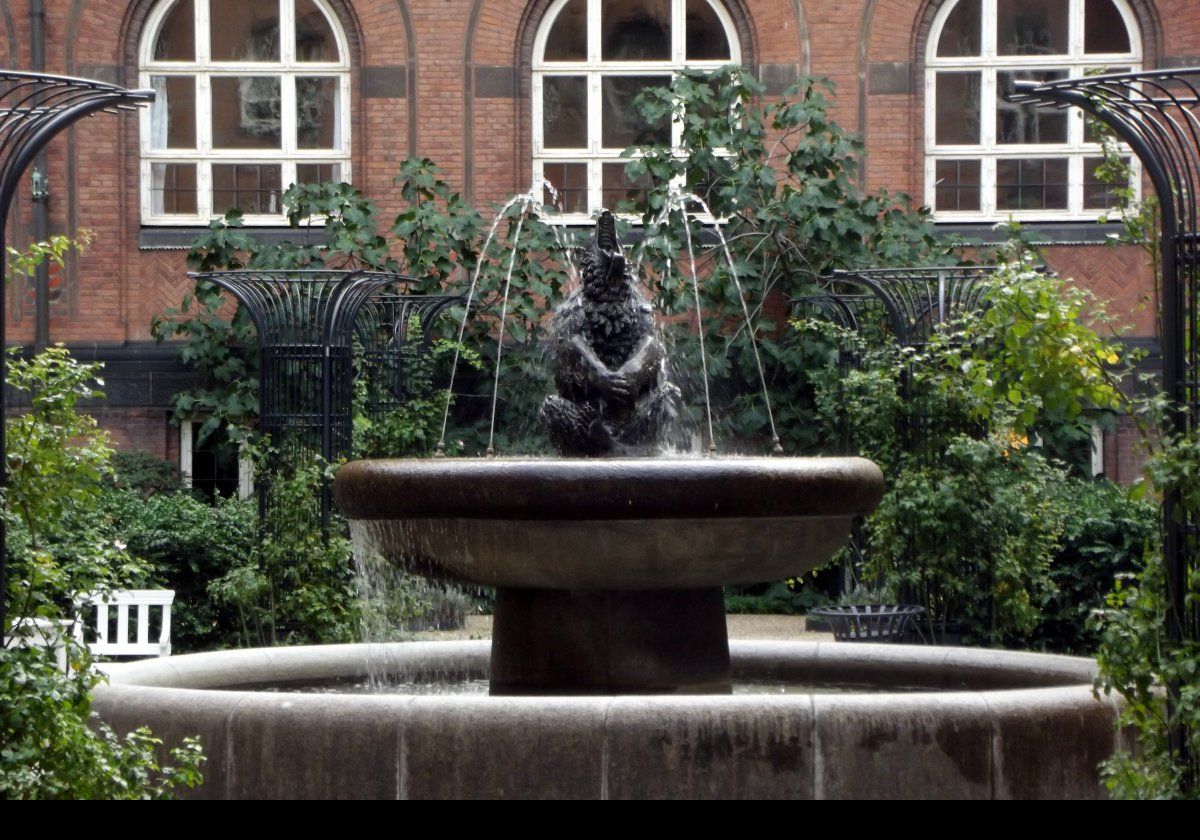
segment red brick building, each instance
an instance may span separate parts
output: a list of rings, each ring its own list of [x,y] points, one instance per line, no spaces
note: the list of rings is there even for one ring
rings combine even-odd
[[[482,208],[527,188],[537,174],[566,187],[567,205],[582,215],[624,187],[618,153],[643,129],[627,107],[634,92],[682,67],[741,62],[778,93],[800,74],[824,75],[837,83],[836,119],[866,139],[865,186],[904,191],[929,204],[947,230],[986,236],[995,222],[1014,215],[1038,232],[1053,267],[1091,287],[1131,322],[1135,338],[1154,347],[1152,285],[1140,251],[1104,246],[1109,230],[1095,222],[1108,199],[1089,172],[1098,151],[1075,116],[1035,113],[1005,104],[1001,95],[1014,78],[1052,78],[1100,67],[1145,69],[1200,64],[1200,4],[1191,0],[452,0],[0,0],[0,49],[9,68],[33,67],[32,43],[44,39],[45,70],[158,89],[159,103],[140,117],[102,117],[74,127],[52,145],[48,160],[50,230],[93,229],[96,246],[53,277],[48,334],[36,335],[36,302],[28,284],[11,283],[9,336],[17,342],[63,341],[84,357],[107,361],[109,402],[98,411],[119,444],[178,458],[179,432],[169,422],[168,400],[186,377],[169,351],[150,342],[151,317],[178,303],[187,287],[182,250],[209,216],[237,203],[257,227],[283,226],[278,196],[292,180],[348,178],[393,213],[392,180],[402,159],[416,154],[434,159],[466,197]],[[30,239],[31,199],[25,190],[11,243]],[[1115,462],[1124,446],[1106,446],[1108,474],[1129,478],[1132,466]]]

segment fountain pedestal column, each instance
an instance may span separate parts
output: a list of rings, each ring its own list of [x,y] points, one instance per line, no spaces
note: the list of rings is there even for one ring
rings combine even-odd
[[[490,675],[491,695],[724,694],[731,693],[731,673],[722,587],[705,587],[692,589],[622,590],[568,590],[497,588]]]

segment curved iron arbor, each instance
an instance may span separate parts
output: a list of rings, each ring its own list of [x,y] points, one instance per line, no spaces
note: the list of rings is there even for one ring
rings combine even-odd
[[[1177,434],[1197,433],[1200,419],[1200,213],[1200,67],[1104,75],[1039,84],[1019,81],[1009,101],[1047,107],[1076,107],[1111,128],[1139,159],[1158,194],[1162,263],[1162,332],[1161,339],[1163,386],[1169,398],[1171,426]],[[1200,640],[1200,606],[1186,606],[1187,579],[1197,563],[1198,522],[1189,520],[1180,508],[1177,492],[1164,498],[1164,562],[1170,606],[1167,617],[1168,631],[1173,640]],[[1186,735],[1175,731],[1171,743],[1188,773],[1200,774],[1200,757],[1188,756]]]
[[[367,399],[365,411],[369,417],[376,418],[395,410],[407,400],[409,395],[409,372],[406,367],[414,352],[427,353],[433,337],[432,324],[449,306],[466,301],[464,296],[420,294],[405,294],[386,287],[373,293],[361,307],[355,322],[355,337],[358,343],[359,376],[367,378]],[[410,334],[415,319],[419,333],[415,336]]]
[[[872,294],[842,294],[831,292],[826,292],[790,298],[788,302],[793,311],[806,309],[815,312],[822,320],[826,320],[843,329],[860,333],[862,326],[862,315],[873,307],[879,300]]]
[[[926,342],[937,328],[982,308],[988,278],[999,269],[995,266],[931,267],[856,269],[835,271],[825,279],[863,289],[878,298],[887,313],[889,327],[898,342],[904,346],[914,346]]]
[[[356,320],[361,308],[376,292],[413,282],[412,278],[389,272],[321,269],[269,270],[246,269],[188,274],[194,280],[211,282],[233,295],[247,310],[257,329],[260,365],[259,402],[259,427],[278,451],[293,454],[317,452],[327,464],[350,455],[353,387],[353,346]],[[331,501],[327,482],[321,493],[321,527],[327,531]],[[260,490],[260,506],[266,498]]]
[[[131,90],[112,84],[88,79],[0,69],[0,487],[8,486],[7,457],[4,419],[6,370],[5,338],[7,290],[5,273],[7,266],[6,233],[11,204],[26,169],[55,136],[80,119],[98,112],[131,109],[154,100],[153,90]],[[4,640],[6,629],[5,526],[0,518],[0,645]]]

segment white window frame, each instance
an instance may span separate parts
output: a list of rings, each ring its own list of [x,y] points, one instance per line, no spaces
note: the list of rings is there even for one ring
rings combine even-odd
[[[181,420],[180,427],[179,466],[182,482],[189,489],[193,487],[193,470],[194,462],[193,455],[196,427],[204,424],[202,419]],[[254,493],[254,463],[248,453],[241,451],[238,457],[238,499],[243,500],[249,499]]]
[[[925,79],[925,149],[924,184],[926,201],[938,222],[993,222],[1009,219],[1020,221],[1057,221],[1096,220],[1102,216],[1114,217],[1115,210],[1083,208],[1084,158],[1103,156],[1101,144],[1085,142],[1083,113],[1076,109],[1067,109],[1067,143],[998,145],[996,124],[997,74],[1008,71],[1065,71],[1068,77],[1079,77],[1096,68],[1117,67],[1140,71],[1143,57],[1141,32],[1133,11],[1124,0],[1113,0],[1128,33],[1132,52],[1120,54],[1084,54],[1084,0],[1070,0],[1067,56],[1001,56],[997,54],[997,0],[981,0],[981,55],[974,57],[939,57],[935,54],[946,22],[959,3],[973,0],[948,0],[935,17],[927,47]],[[1066,209],[997,210],[997,163],[998,159],[1060,158],[1068,160],[1068,205]],[[936,144],[936,73],[956,70],[981,72],[980,144],[965,145]],[[980,211],[939,210],[936,206],[936,163],[940,160],[980,159]],[[1140,197],[1141,171],[1137,158],[1130,153],[1131,185]]]
[[[658,61],[602,61],[601,56],[601,8],[603,0],[587,0],[588,49],[586,62],[546,61],[544,57],[548,36],[559,14],[570,0],[556,0],[546,14],[535,37],[532,68],[532,118],[533,184],[543,181],[545,164],[566,163],[586,163],[588,168],[588,210],[583,213],[568,213],[553,219],[570,225],[591,222],[594,213],[601,208],[603,164],[629,160],[620,149],[603,148],[601,118],[602,109],[601,80],[604,76],[634,76],[661,75],[672,78],[682,70],[713,70],[742,63],[741,48],[733,20],[719,0],[705,0],[715,13],[722,26],[730,48],[730,58],[726,60],[687,61],[685,26],[687,0],[671,0],[672,22],[671,59]],[[545,149],[543,141],[543,77],[568,75],[587,77],[588,105],[587,147],[580,149]],[[671,140],[673,148],[680,145],[682,127],[676,122],[672,125]]]
[[[215,61],[210,57],[209,0],[193,0],[195,60],[187,62],[155,60],[153,51],[158,32],[179,0],[162,0],[149,15],[139,47],[139,86],[151,88],[151,76],[180,75],[196,79],[196,147],[192,149],[151,149],[151,109],[139,109],[140,131],[140,206],[142,225],[202,225],[223,214],[225,209],[212,207],[212,163],[281,165],[281,193],[296,182],[296,164],[333,164],[339,167],[339,181],[351,182],[351,126],[349,45],[338,18],[324,0],[311,0],[324,13],[335,38],[340,59],[333,62],[298,62],[295,57],[295,0],[280,0],[280,60],[267,62]],[[211,79],[221,77],[278,76],[281,80],[281,150],[214,149],[212,141]],[[338,149],[297,149],[295,79],[322,77],[338,79]],[[197,213],[193,214],[153,213],[152,166],[156,163],[194,164],[196,168]],[[245,214],[246,225],[279,225],[287,222],[282,206],[277,214]]]

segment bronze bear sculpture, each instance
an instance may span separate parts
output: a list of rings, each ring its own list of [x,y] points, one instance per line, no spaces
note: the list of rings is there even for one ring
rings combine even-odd
[[[616,235],[614,216],[607,209],[599,215],[592,243],[579,254],[581,284],[554,313],[550,331],[556,394],[546,397],[538,414],[554,446],[565,456],[590,456],[650,455],[666,447],[681,447],[682,439],[678,421],[679,390],[667,377],[665,349],[656,334],[653,309],[638,289]]]

